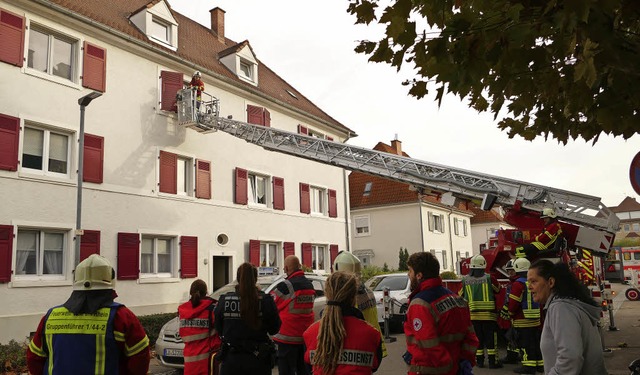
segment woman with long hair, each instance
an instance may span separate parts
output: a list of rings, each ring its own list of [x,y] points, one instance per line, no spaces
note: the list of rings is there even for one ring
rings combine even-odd
[[[246,374],[270,375],[275,362],[275,347],[269,336],[277,333],[280,327],[281,322],[272,296],[264,294],[257,286],[257,268],[249,263],[244,263],[237,269],[237,283],[235,291],[222,295],[215,309],[215,328],[222,336],[223,343],[221,352],[218,358],[222,361],[221,375]]]
[[[214,328],[213,315],[213,310],[216,302],[208,296],[206,283],[199,278],[192,283],[189,291],[190,299],[178,307],[179,323],[179,333],[185,343],[184,354],[184,375],[192,375],[211,374],[213,370],[213,363],[212,356],[217,352],[221,345],[221,341],[219,336]]]
[[[527,275],[528,284],[535,301],[544,306],[546,313],[540,344],[544,362],[544,373],[550,375],[578,374],[583,375],[599,375],[608,373],[604,365],[603,350],[598,325],[600,318],[600,308],[590,295],[589,291],[576,277],[570,270],[566,264],[561,263],[555,264],[545,258],[532,263]]]
[[[312,366],[313,375],[370,374],[378,369],[382,356],[381,336],[379,332],[365,321],[361,312],[354,307],[357,289],[357,279],[355,275],[339,271],[333,273],[327,280],[325,286],[325,294],[328,302],[320,320],[311,325],[303,335],[306,347],[305,362]]]

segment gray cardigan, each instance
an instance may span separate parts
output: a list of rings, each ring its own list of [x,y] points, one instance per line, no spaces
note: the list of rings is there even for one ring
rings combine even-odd
[[[544,362],[545,375],[604,375],[608,373],[605,367],[601,339],[597,324],[600,317],[600,308],[574,299],[560,298],[552,294],[545,306],[546,314],[540,344]]]

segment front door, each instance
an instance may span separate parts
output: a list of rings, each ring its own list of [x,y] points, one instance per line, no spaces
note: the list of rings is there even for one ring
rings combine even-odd
[[[231,281],[230,278],[231,257],[225,256],[213,256],[213,273],[212,292],[227,284]]]

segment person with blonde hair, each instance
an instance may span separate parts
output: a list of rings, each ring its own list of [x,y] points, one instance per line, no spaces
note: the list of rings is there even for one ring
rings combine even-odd
[[[276,335],[282,324],[272,296],[261,291],[257,285],[257,268],[249,263],[242,263],[237,270],[237,284],[234,291],[222,295],[214,311],[215,320],[214,324],[216,329],[222,336],[223,343],[220,354],[215,357],[222,361],[220,375],[250,374],[257,375],[270,375],[275,363],[275,346],[268,335]]]
[[[313,375],[371,374],[378,369],[382,356],[382,343],[379,331],[366,322],[361,312],[355,306],[358,283],[357,278],[353,273],[338,271],[331,274],[325,285],[325,292],[327,299],[327,305],[320,320],[314,323],[304,332],[303,336],[306,347],[305,362],[311,366]]]
[[[184,374],[189,375],[212,374],[214,368],[212,356],[217,352],[221,345],[221,341],[219,336],[214,328],[213,311],[216,302],[208,296],[206,283],[202,279],[197,279],[190,285],[190,299],[178,307],[179,323],[179,333],[185,343],[184,352]]]

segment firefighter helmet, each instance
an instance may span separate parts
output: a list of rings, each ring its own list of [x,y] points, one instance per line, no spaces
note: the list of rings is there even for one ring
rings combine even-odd
[[[357,275],[361,275],[361,261],[355,256],[351,253],[347,251],[340,251],[336,257],[333,264],[333,271],[343,271],[353,273]]]
[[[74,280],[73,289],[77,291],[102,290],[109,289],[113,289],[115,285],[115,272],[108,260],[102,256],[95,254],[93,254],[78,264],[74,273]]]
[[[527,272],[530,267],[530,261],[525,258],[517,258],[517,259],[513,261],[513,269],[514,269],[516,273],[525,272]]]
[[[552,208],[544,208],[541,215],[541,218],[556,218],[557,216],[554,209]]]
[[[481,255],[476,255],[471,258],[470,263],[470,268],[473,269],[480,269],[484,270],[486,267],[486,259]]]
[[[514,270],[514,264],[513,266],[514,260],[512,259],[510,259],[506,264],[504,268],[506,269],[504,270]]]
[[[201,75],[200,71],[195,71],[193,75],[193,77],[201,77]]]

